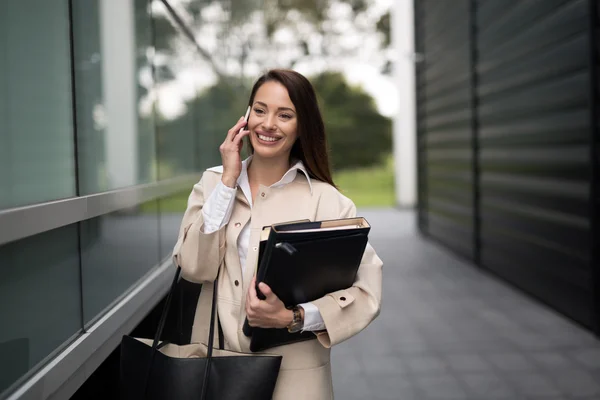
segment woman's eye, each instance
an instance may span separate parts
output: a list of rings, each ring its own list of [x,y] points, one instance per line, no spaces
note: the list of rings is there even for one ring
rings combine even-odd
[[[264,110],[260,109],[254,109],[254,112],[257,114],[263,114],[264,112]]]
[[[289,119],[293,117],[292,116],[288,114],[282,114],[281,117],[285,119]]]

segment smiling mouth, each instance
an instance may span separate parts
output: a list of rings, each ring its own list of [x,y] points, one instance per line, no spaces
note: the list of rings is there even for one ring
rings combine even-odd
[[[267,135],[258,134],[257,132],[257,136],[261,141],[270,142],[276,142],[282,139],[280,138],[282,137],[265,136]]]

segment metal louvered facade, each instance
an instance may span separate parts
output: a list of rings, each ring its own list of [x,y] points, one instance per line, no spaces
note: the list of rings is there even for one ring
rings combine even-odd
[[[501,0],[415,0],[416,49],[424,58],[417,66],[417,117],[419,164],[419,226],[423,232],[580,323],[600,334],[600,279],[598,251],[598,111],[598,10],[594,0],[565,0],[523,1]]]
[[[468,18],[470,5],[468,0],[434,1],[417,2],[415,13],[417,21],[416,50],[424,55],[424,60],[417,69],[416,83],[417,91],[417,121],[419,160],[419,195],[421,203],[420,224],[433,236],[467,257],[472,258],[474,251],[474,180],[473,169],[474,161],[472,129],[473,114],[471,73],[470,24]]]
[[[592,70],[592,83],[590,92],[591,104],[590,124],[591,140],[593,144],[591,157],[593,162],[592,185],[592,193],[593,205],[592,212],[593,220],[592,241],[593,251],[592,249],[593,275],[596,283],[594,289],[594,302],[596,311],[595,326],[596,333],[600,335],[600,267],[597,265],[600,264],[600,6],[596,1],[591,1],[589,6],[590,12],[590,20],[588,27],[590,34],[590,63]]]

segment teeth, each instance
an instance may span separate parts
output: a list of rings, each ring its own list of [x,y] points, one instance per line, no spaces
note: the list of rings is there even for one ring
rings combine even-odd
[[[265,136],[259,134],[258,136],[261,140],[269,142],[274,142],[279,140],[281,138],[276,138]]]

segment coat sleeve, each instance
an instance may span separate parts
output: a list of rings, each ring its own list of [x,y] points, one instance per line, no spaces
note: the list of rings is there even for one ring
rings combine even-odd
[[[204,222],[202,212],[205,200],[210,194],[210,190],[207,191],[207,177],[205,173],[199,182],[193,188],[188,200],[187,208],[183,218],[179,232],[178,239],[173,251],[173,259],[175,264],[181,267],[183,277],[187,280],[198,283],[212,282],[216,279],[219,267],[223,260],[225,253],[225,233],[226,225],[213,233],[204,233],[203,228]]]
[[[357,273],[357,277],[352,287],[331,293],[313,302],[318,308],[326,326],[326,331],[317,333],[317,337],[321,344],[328,348],[344,341],[358,333],[368,326],[380,313],[382,289],[382,270],[383,262],[377,255],[371,245],[367,244],[362,260]],[[352,202],[341,213],[340,218],[352,218],[356,216],[356,208]]]

